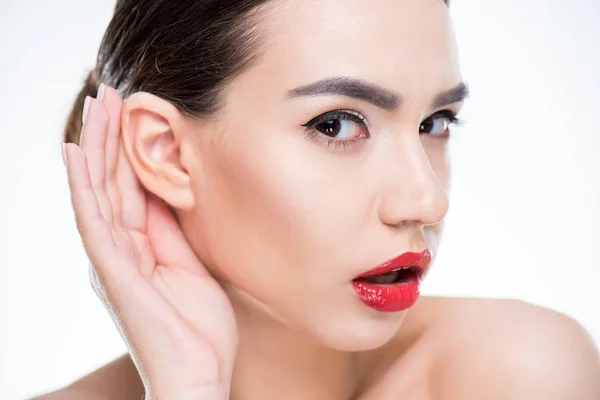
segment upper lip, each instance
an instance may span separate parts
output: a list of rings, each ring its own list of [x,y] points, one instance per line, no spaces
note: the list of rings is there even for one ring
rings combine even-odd
[[[365,278],[380,275],[391,272],[398,269],[412,267],[416,268],[418,273],[421,275],[431,262],[431,255],[430,250],[426,249],[420,252],[407,252],[387,261],[380,265],[360,275],[356,279]]]

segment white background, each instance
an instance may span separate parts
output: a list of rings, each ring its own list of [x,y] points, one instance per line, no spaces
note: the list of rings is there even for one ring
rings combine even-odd
[[[468,123],[459,130],[452,146],[453,179],[451,203],[444,240],[435,267],[424,286],[425,294],[486,297],[514,297],[559,310],[576,319],[590,332],[596,344],[600,343],[600,256],[598,252],[600,215],[600,112],[600,1],[594,0],[454,0],[452,7],[460,48],[463,73],[473,92],[462,116]],[[9,256],[0,266],[0,316],[0,399],[18,399],[60,386],[114,358],[124,351],[119,335],[89,285],[86,261],[74,224],[60,152],[61,130],[73,100],[94,60],[103,33],[112,13],[113,1],[52,0],[0,1],[0,114],[2,125],[0,152],[1,189],[0,204],[0,254]]]

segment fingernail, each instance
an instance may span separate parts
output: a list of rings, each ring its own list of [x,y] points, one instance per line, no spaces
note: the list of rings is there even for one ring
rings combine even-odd
[[[89,107],[90,99],[91,99],[90,96],[86,96],[84,103],[84,105],[82,115],[82,123],[85,124]]]
[[[61,147],[61,151],[63,162],[66,168],[68,165],[68,160],[66,150],[66,143],[64,142],[62,142]]]
[[[102,101],[104,95],[105,87],[105,86],[102,82],[99,86],[97,95],[97,99],[100,101]]]

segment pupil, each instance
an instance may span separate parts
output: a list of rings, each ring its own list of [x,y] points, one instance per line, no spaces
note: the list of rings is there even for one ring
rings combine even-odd
[[[319,129],[321,132],[327,135],[331,136],[335,136],[338,134],[340,127],[341,124],[339,120],[330,120],[322,123],[321,126],[322,129]]]
[[[420,128],[421,132],[429,132],[432,128],[432,121],[429,119],[427,119],[421,124]]]

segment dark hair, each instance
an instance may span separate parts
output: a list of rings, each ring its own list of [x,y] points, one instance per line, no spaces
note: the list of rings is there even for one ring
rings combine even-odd
[[[124,97],[136,91],[150,92],[170,102],[188,117],[207,116],[219,109],[221,99],[219,95],[224,85],[252,64],[258,56],[258,7],[268,0],[118,0],[113,15],[100,46],[95,67],[86,78],[82,89],[78,94],[66,123],[63,140],[68,142],[79,143],[83,103],[86,96],[96,96],[100,81],[114,88]]]
[[[186,116],[206,116],[217,110],[220,104],[219,92],[226,83],[252,64],[258,53],[257,7],[268,0],[118,0],[99,49],[95,68],[89,73],[68,117],[62,140],[79,144],[83,103],[86,96],[95,97],[101,82],[113,87],[124,97],[137,91],[150,92],[172,103]]]

